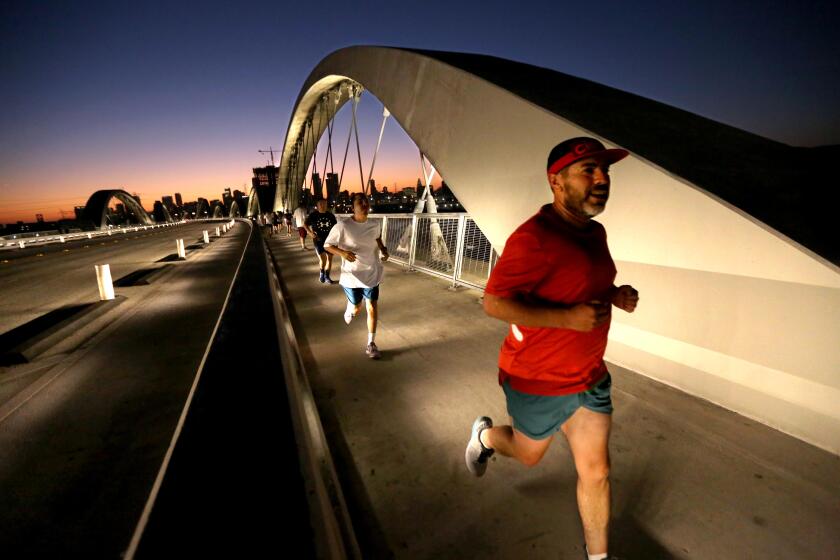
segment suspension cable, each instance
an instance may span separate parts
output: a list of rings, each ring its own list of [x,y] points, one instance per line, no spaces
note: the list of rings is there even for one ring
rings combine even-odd
[[[327,120],[327,124],[326,128],[328,144],[325,154],[324,162],[322,168],[325,176],[326,174],[327,164],[329,157],[331,140],[331,136],[329,114],[329,93],[323,97],[324,103],[324,108],[322,112],[326,113]],[[323,116],[322,121],[323,123]]]
[[[348,136],[342,165],[341,172],[339,178],[339,190],[342,183],[345,166],[347,157],[349,150],[350,141],[352,136],[353,131],[353,127],[355,123],[355,118],[351,123],[351,125],[348,130]],[[355,95],[355,88],[353,88],[350,93],[351,97],[351,105],[355,104],[356,100]],[[354,113],[355,115],[355,108]]]
[[[352,116],[353,126],[355,134],[355,139],[357,150],[359,169],[361,185],[362,192],[366,192],[366,186],[364,182],[363,172],[362,165],[360,147],[358,132],[358,128],[356,116],[356,108],[360,99],[361,93],[352,108],[353,109]]]
[[[387,108],[383,106],[383,118],[375,151],[373,155],[370,169],[367,183],[365,189],[367,189],[370,184],[371,179],[375,164],[377,155],[380,147],[383,135],[386,122],[390,114]]]

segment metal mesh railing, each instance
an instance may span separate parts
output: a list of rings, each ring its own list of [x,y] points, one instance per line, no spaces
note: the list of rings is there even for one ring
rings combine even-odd
[[[459,218],[439,217],[432,218],[425,215],[419,215],[416,224],[417,229],[414,246],[414,257],[411,264],[416,269],[438,275],[453,276],[455,269]]]
[[[489,241],[471,217],[466,214],[370,214],[369,219],[381,221],[383,242],[389,250],[390,261],[423,272],[451,280],[453,286],[462,285],[483,289],[498,257]]]
[[[398,216],[389,215],[385,221],[386,223],[383,233],[383,241],[388,249],[391,261],[399,264],[408,265],[410,260],[410,256],[412,239],[412,217]]]
[[[494,261],[494,251],[489,241],[477,226],[472,218],[465,218],[463,249],[458,275],[472,284],[485,286]]]

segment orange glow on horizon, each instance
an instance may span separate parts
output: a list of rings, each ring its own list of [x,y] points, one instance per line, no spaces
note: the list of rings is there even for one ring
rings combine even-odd
[[[225,183],[217,179],[201,178],[188,185],[182,183],[179,187],[170,186],[179,182],[180,180],[162,181],[161,186],[137,188],[132,188],[131,184],[98,187],[92,188],[73,185],[63,185],[48,192],[57,196],[41,196],[28,199],[19,195],[29,189],[19,188],[11,191],[18,195],[7,199],[4,193],[0,195],[0,224],[13,224],[19,221],[27,223],[35,222],[37,214],[42,214],[46,222],[57,221],[62,218],[62,210],[65,218],[75,219],[74,206],[84,206],[91,194],[97,190],[108,188],[120,188],[130,193],[139,195],[144,208],[151,213],[154,201],[159,200],[164,196],[174,196],[176,192],[181,193],[184,202],[191,202],[202,196],[208,200],[221,199],[225,188],[250,192],[250,183],[243,186],[242,181]],[[423,180],[418,165],[417,172],[412,174],[409,170],[392,168],[383,166],[382,174],[374,177],[378,191],[387,186],[389,191],[400,190],[405,187],[415,187],[418,179]],[[341,190],[356,192],[361,190],[358,168],[354,169],[345,169]],[[435,187],[440,187],[440,177],[436,175],[432,182]],[[213,182],[221,186],[208,188],[205,184]],[[68,192],[73,193],[68,196],[61,196]]]

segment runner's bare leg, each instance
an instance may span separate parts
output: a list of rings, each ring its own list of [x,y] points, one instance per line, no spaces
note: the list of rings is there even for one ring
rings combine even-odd
[[[568,440],[574,459],[578,475],[577,490],[577,499],[587,547],[589,554],[599,554],[608,552],[608,535],[610,512],[610,489],[609,472],[610,464],[608,446],[611,424],[611,415],[600,413],[581,407],[563,424],[562,429]]]

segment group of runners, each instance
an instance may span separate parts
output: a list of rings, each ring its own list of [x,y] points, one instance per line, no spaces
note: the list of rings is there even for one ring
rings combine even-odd
[[[339,221],[328,208],[328,202],[324,199],[318,200],[314,211],[307,213],[306,208],[300,206],[292,213],[284,212],[284,218],[289,236],[293,222],[297,229],[301,250],[308,250],[306,239],[311,236],[319,267],[319,283],[334,284],[331,274],[333,255],[341,257],[340,276],[338,282],[345,294],[347,302],[343,315],[344,322],[349,325],[360,310],[364,301],[367,317],[367,341],[364,352],[370,359],[378,359],[382,356],[375,341],[378,318],[379,285],[384,275],[384,263],[389,257],[388,251],[381,239],[381,226],[378,220],[369,220],[370,205],[367,194],[355,192],[352,196],[353,215]]]
[[[547,178],[553,199],[511,234],[486,286],[483,302],[485,313],[510,325],[499,354],[498,382],[505,396],[511,425],[494,425],[490,417],[480,416],[474,421],[464,455],[468,471],[479,478],[485,473],[490,457],[497,452],[530,467],[539,463],[558,431],[568,440],[578,476],[577,499],[583,530],[587,560],[611,559],[607,552],[610,513],[609,442],[612,415],[611,378],[603,360],[613,307],[633,313],[640,297],[632,286],[614,284],[617,271],[609,251],[604,227],[592,219],[604,210],[610,193],[609,167],[629,154],[623,149],[607,149],[596,138],[580,137],[563,141],[550,151],[547,162]],[[311,236],[319,261],[319,282],[333,284],[330,274],[333,254],[342,258],[340,283],[348,299],[343,318],[348,325],[366,302],[368,333],[367,356],[380,358],[375,342],[379,288],[389,251],[382,243],[379,222],[368,220],[370,205],[366,195],[357,192],[353,197],[353,216],[339,221],[327,209],[326,201],[318,201],[316,210],[308,215],[302,207],[285,217],[294,219],[304,251],[306,236]]]

